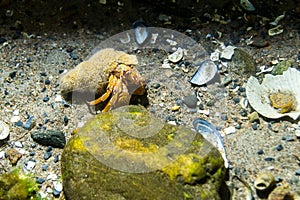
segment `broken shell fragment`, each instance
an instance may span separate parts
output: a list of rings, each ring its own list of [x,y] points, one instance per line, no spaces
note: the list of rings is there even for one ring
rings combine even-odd
[[[254,110],[255,110],[260,114],[268,118],[275,119],[283,117],[288,116],[295,120],[299,117],[300,113],[300,77],[300,73],[297,69],[293,68],[289,68],[288,70],[283,72],[283,75],[278,75],[274,76],[270,74],[267,74],[261,84],[259,84],[258,80],[251,76],[248,81],[246,87],[246,94],[250,104]]]
[[[282,33],[284,30],[283,30],[281,25],[279,25],[273,28],[268,30],[268,35],[271,36],[277,35]]]
[[[218,67],[216,66],[214,62],[210,61],[205,61],[201,63],[199,68],[198,69],[195,73],[190,81],[192,84],[199,85],[203,85],[207,83],[213,79],[216,75],[218,71]]]
[[[168,56],[168,58],[171,62],[176,63],[180,61],[183,57],[183,49],[179,47],[176,51]]]
[[[135,22],[134,21],[133,25],[135,40],[138,45],[142,45],[146,43],[148,41],[149,37],[150,33],[149,35],[149,30],[145,22],[141,20],[139,20]]]
[[[258,195],[262,197],[266,197],[275,187],[276,186],[276,182],[274,176],[269,172],[265,172],[258,175],[254,182],[254,186],[257,191]]]
[[[221,53],[220,58],[223,58],[229,60],[231,59],[234,53],[234,49],[236,49],[236,47],[230,45],[226,47],[225,47]]]
[[[221,154],[223,158],[225,167],[228,168],[229,166],[229,162],[227,158],[224,143],[222,137],[220,134],[212,124],[205,120],[203,119],[197,118],[193,121],[193,125],[196,131],[201,134],[204,138],[217,148]]]
[[[9,127],[5,122],[1,121],[0,122],[0,140],[5,140],[9,135]]]

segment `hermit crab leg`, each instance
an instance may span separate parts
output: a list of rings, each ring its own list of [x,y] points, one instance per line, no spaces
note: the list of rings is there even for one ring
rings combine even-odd
[[[109,97],[117,83],[118,80],[116,76],[112,75],[109,78],[109,82],[107,88],[107,90],[102,96],[95,100],[88,102],[87,103],[87,104],[92,106],[95,105],[99,104],[99,103],[103,102]]]

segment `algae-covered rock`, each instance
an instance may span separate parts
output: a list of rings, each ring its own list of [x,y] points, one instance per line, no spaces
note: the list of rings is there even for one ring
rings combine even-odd
[[[38,188],[38,186],[34,179],[26,175],[22,174],[23,173],[16,169],[11,172],[0,175],[0,199],[7,200],[19,200],[34,199],[34,200],[38,198],[37,194]]]
[[[166,199],[220,199],[219,191],[224,180],[226,171],[222,157],[216,149],[199,134],[183,126],[174,126],[160,121],[149,114],[145,108],[137,106],[125,106],[112,111],[97,115],[85,124],[67,144],[62,155],[62,170],[64,191],[66,198],[74,200],[79,199],[126,199],[130,200],[141,199],[147,200]]]
[[[280,62],[276,65],[275,65],[271,73],[273,74],[271,75],[282,75],[284,71],[286,71],[290,66],[291,68],[292,62],[291,60],[285,60]]]
[[[253,58],[250,54],[239,48],[236,48],[234,54],[232,58],[232,62],[230,64],[230,71],[234,77],[234,74],[239,76],[242,75],[249,77],[250,75],[254,75],[256,71],[256,68],[255,63]]]

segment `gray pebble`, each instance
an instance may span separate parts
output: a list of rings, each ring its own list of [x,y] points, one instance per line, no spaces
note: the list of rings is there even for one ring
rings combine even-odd
[[[40,177],[39,176],[36,180],[37,183],[40,184],[44,183],[45,181],[45,179]]]
[[[62,148],[64,147],[66,143],[66,139],[64,133],[63,133],[59,131],[51,130],[41,131],[40,129],[40,131],[32,133],[31,136],[33,140],[39,144],[46,146],[51,146],[56,148]]]
[[[281,151],[283,148],[283,147],[280,143],[276,148],[277,151]]]
[[[49,166],[47,164],[43,164],[45,165],[42,165],[42,170],[45,171],[47,170]]]
[[[44,159],[47,160],[52,156],[52,152],[45,152],[44,155]]]
[[[295,175],[300,176],[300,169],[296,169],[298,170],[295,170]]]
[[[253,130],[257,130],[258,129],[258,125],[255,121],[253,124],[252,122],[252,126]]]
[[[198,99],[197,99],[196,95],[192,94],[194,95],[191,95],[183,97],[183,102],[187,107],[195,109],[196,108]]]
[[[34,116],[30,116],[26,122],[24,123],[23,123],[22,127],[27,130],[31,130],[35,125],[35,123]]]

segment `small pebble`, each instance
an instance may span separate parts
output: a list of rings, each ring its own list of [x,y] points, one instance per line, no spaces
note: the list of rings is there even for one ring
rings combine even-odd
[[[47,96],[43,98],[43,102],[48,102],[50,99],[48,95]]]
[[[32,150],[29,154],[30,156],[34,156],[36,153],[33,151]]]
[[[227,135],[237,132],[236,131],[235,127],[231,126],[229,127],[228,127],[223,130],[226,136]]]
[[[45,152],[44,155],[44,159],[47,160],[52,156],[52,152]]]
[[[281,151],[283,148],[283,147],[280,143],[276,148],[277,151]]]
[[[39,176],[36,180],[37,183],[40,184],[44,183],[45,181],[45,179],[40,177]]]
[[[237,104],[241,101],[240,100],[239,97],[234,97],[236,98],[233,98],[234,103]]]
[[[221,114],[221,119],[224,121],[228,120],[227,114],[223,114],[225,113]]]
[[[49,79],[46,79],[45,81],[45,85],[49,85],[51,83]]]
[[[294,141],[295,141],[295,138],[294,137],[290,135],[285,135],[287,136],[283,136],[282,139],[283,140],[285,140],[289,142]]]
[[[241,129],[241,124],[236,124],[235,127],[237,129]]]
[[[260,155],[264,154],[264,151],[261,149],[257,151],[257,154]]]
[[[295,175],[300,176],[300,169],[296,169],[298,170],[295,170]]]
[[[258,125],[255,121],[253,124],[252,122],[252,126],[253,130],[257,130],[258,129]]]
[[[67,116],[65,115],[63,119],[64,121],[64,125],[66,126],[67,125],[69,120]]]
[[[54,163],[60,162],[59,161],[59,155],[55,155],[54,159]]]
[[[54,149],[53,148],[52,146],[48,146],[46,149],[46,152],[50,152]]]
[[[5,153],[6,152],[2,151],[0,153],[0,159],[4,158],[5,157]]]
[[[188,108],[192,108],[194,109],[196,108],[198,99],[197,99],[196,95],[192,94],[194,95],[191,95],[183,97],[183,102]]]
[[[268,161],[273,161],[276,160],[272,157],[267,157],[263,160]]]
[[[54,188],[53,195],[56,197],[58,197],[62,191],[63,190],[63,186],[61,182],[55,181],[53,183]]]
[[[10,120],[11,123],[15,123],[19,121],[20,121],[21,117],[19,116],[13,116]]]
[[[28,161],[26,165],[26,169],[30,171],[35,167],[36,163],[37,162],[32,161]]]
[[[19,148],[23,148],[23,146],[21,142],[17,141],[14,143],[15,147]]]
[[[31,130],[35,125],[34,116],[30,116],[27,121],[23,124],[22,125],[23,128],[27,130]]]
[[[41,91],[42,92],[44,92],[48,89],[45,87],[43,87]]]
[[[49,166],[47,164],[43,164],[42,166],[42,170],[45,171],[47,170]]]

